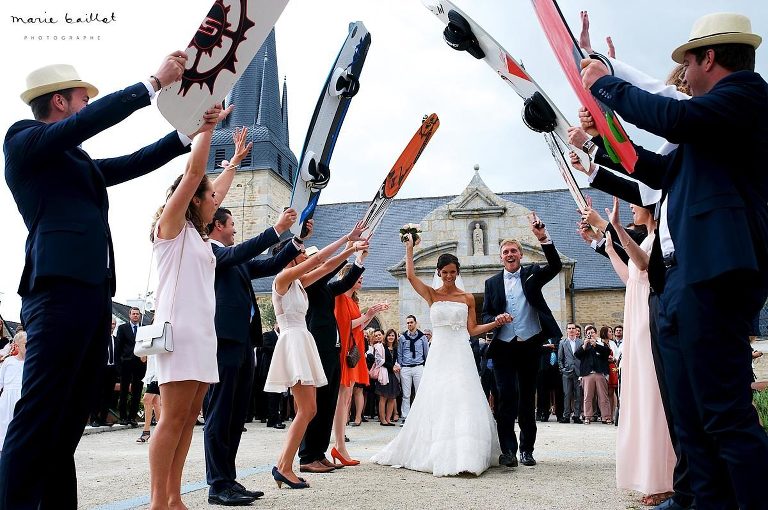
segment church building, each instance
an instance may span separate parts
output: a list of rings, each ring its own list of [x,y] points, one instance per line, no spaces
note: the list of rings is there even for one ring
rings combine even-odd
[[[451,168],[445,170],[460,181],[464,174],[468,183],[460,195],[401,199],[394,200],[372,241],[370,255],[367,260],[360,306],[363,310],[375,302],[388,301],[391,309],[379,316],[374,324],[384,328],[404,329],[405,315],[416,315],[422,329],[430,326],[428,306],[413,290],[405,278],[404,249],[399,240],[399,228],[406,223],[419,223],[423,230],[422,241],[415,251],[416,272],[428,284],[432,283],[437,257],[442,253],[453,253],[459,258],[466,291],[475,295],[478,313],[482,307],[485,280],[502,269],[499,253],[499,241],[505,238],[517,238],[524,247],[524,263],[544,262],[544,256],[537,241],[529,230],[527,214],[534,209],[546,224],[563,262],[562,272],[544,287],[545,298],[564,331],[566,321],[613,325],[622,323],[624,287],[605,258],[595,253],[577,234],[576,225],[579,218],[575,204],[566,190],[502,193],[489,190],[477,169]],[[297,170],[297,157],[289,147],[287,82],[280,91],[274,30],[226,99],[237,106],[231,117],[215,130],[208,168],[209,175],[221,172],[220,163],[234,154],[232,135],[236,126],[247,126],[254,145],[251,155],[243,161],[223,206],[231,210],[237,227],[237,242],[250,238],[274,224],[281,211],[289,204],[293,179]],[[367,201],[319,205],[315,215],[315,234],[307,243],[321,247],[331,242],[362,218],[368,206]],[[271,279],[260,279],[253,282],[259,301],[270,302]],[[610,206],[610,197],[596,190],[589,189],[597,210]]]

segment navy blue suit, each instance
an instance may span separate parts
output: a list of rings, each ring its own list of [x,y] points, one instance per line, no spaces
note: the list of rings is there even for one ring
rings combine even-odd
[[[533,264],[520,267],[520,280],[523,285],[523,292],[527,301],[537,314],[542,331],[525,341],[504,342],[495,337],[498,331],[494,331],[494,338],[488,348],[487,357],[493,359],[493,371],[498,391],[498,399],[496,403],[496,414],[497,426],[502,452],[514,456],[518,450],[518,443],[514,428],[516,419],[520,428],[519,452],[533,453],[537,432],[535,417],[535,397],[541,345],[550,338],[560,338],[562,333],[543,296],[542,289],[545,284],[555,278],[562,268],[562,263],[553,243],[541,245],[547,261],[546,265]],[[493,322],[496,316],[506,312],[507,302],[502,271],[485,281],[485,295],[483,304],[482,317],[484,323]]]
[[[6,180],[29,232],[25,250],[25,264],[19,287],[22,303],[21,318],[27,329],[28,339],[22,394],[8,432],[0,461],[0,508],[26,509],[39,508],[75,508],[77,504],[74,452],[84,429],[102,367],[110,333],[111,299],[115,289],[115,260],[108,220],[108,200],[106,188],[148,173],[190,149],[183,146],[176,132],[130,155],[94,161],[78,146],[84,141],[121,121],[137,110],[150,104],[149,94],[142,82],[93,102],[67,119],[48,124],[32,120],[18,121],[7,131],[4,146]]]
[[[219,372],[219,382],[210,386],[204,402],[205,427],[204,435],[207,483],[211,494],[221,493],[235,484],[236,474],[235,462],[251,396],[254,373],[254,347],[262,340],[262,326],[258,307],[251,283],[252,279],[275,275],[297,256],[299,251],[291,241],[276,256],[266,259],[253,258],[279,241],[275,229],[271,227],[257,237],[236,245],[223,247],[211,242],[212,249],[217,261],[215,280],[216,307],[215,322],[218,342],[217,357]]]
[[[682,101],[652,95],[614,77],[602,77],[592,86],[591,91],[629,122],[681,146],[666,157],[638,148],[639,160],[633,176],[666,194],[669,230],[674,243],[676,263],[665,272],[665,288],[659,299],[659,344],[665,364],[678,369],[665,371],[676,431],[690,461],[691,481],[698,509],[768,508],[761,486],[763,473],[768,472],[768,437],[759,425],[751,400],[751,358],[748,337],[753,319],[768,295],[766,256],[768,243],[768,180],[764,169],[768,156],[768,85],[757,73],[739,70],[723,78],[705,95]]]

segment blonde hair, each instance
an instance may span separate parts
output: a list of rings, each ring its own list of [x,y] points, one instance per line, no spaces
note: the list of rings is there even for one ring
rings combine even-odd
[[[185,219],[192,222],[194,226],[201,236],[201,237],[206,238],[208,234],[207,224],[201,219],[199,208],[193,204],[191,199],[185,213]],[[203,198],[210,185],[210,180],[207,175],[204,175],[195,192],[194,197]],[[162,205],[156,212],[153,218],[150,235],[150,240],[154,243],[156,225],[166,205]],[[179,186],[184,174],[178,176],[167,192],[166,203]]]
[[[519,250],[522,254],[523,250],[521,243],[517,240],[512,238],[507,238],[502,240],[499,244],[500,248],[508,244],[513,244],[517,246]]]

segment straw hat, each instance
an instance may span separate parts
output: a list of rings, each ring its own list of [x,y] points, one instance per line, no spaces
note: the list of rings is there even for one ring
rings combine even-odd
[[[65,64],[55,64],[40,68],[30,73],[26,79],[27,89],[20,96],[23,101],[28,105],[33,99],[54,91],[66,89],[83,87],[87,89],[88,96],[92,98],[98,95],[98,89],[91,84],[81,80],[77,72],[73,66]]]
[[[747,44],[757,49],[763,39],[758,35],[752,33],[750,20],[746,16],[733,13],[713,13],[700,18],[695,22],[690,35],[689,41],[673,51],[672,58],[676,63],[682,63],[685,52],[691,49],[718,44]]]

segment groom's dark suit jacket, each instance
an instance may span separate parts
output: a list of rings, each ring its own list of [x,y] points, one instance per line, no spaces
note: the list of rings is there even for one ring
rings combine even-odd
[[[554,278],[561,271],[562,263],[554,244],[543,244],[542,248],[547,261],[547,265],[534,264],[522,266],[520,270],[521,281],[523,285],[523,292],[528,302],[538,315],[542,330],[540,336],[542,340],[562,337],[562,333],[545,300],[542,293],[543,286]],[[503,271],[485,281],[485,292],[482,315],[483,321],[485,323],[494,321],[496,316],[506,312],[506,296],[503,277]],[[493,346],[491,344],[489,357],[493,357]],[[494,339],[498,332],[497,328],[494,332]]]

